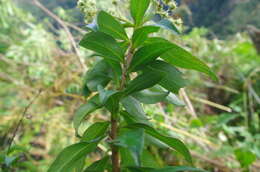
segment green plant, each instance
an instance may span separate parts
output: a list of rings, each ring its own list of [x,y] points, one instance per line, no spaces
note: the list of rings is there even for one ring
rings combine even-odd
[[[115,172],[124,171],[131,171],[135,172],[144,171],[158,172],[163,171],[203,171],[192,167],[180,166],[165,167],[160,169],[152,168],[153,163],[148,166],[143,166],[143,162],[149,157],[142,156],[145,149],[151,144],[155,144],[158,140],[182,155],[192,165],[192,159],[188,149],[179,139],[162,135],[155,129],[145,115],[141,104],[153,104],[169,100],[174,94],[178,93],[179,89],[185,86],[187,82],[183,79],[182,74],[175,66],[183,68],[196,70],[207,74],[216,80],[215,74],[201,61],[179,46],[161,37],[150,37],[149,35],[159,31],[160,27],[170,29],[176,32],[176,29],[170,21],[166,19],[161,19],[157,26],[144,24],[151,21],[154,15],[151,11],[147,12],[150,4],[150,0],[130,0],[130,12],[134,22],[125,21],[121,23],[109,14],[103,11],[99,11],[96,21],[95,27],[91,27],[92,31],[86,34],[80,42],[81,47],[94,51],[96,56],[102,57],[94,67],[87,72],[84,79],[84,86],[83,90],[84,96],[89,97],[86,104],[83,105],[77,110],[73,120],[77,135],[81,138],[79,142],[64,149],[49,168],[48,172],[81,171],[111,171]],[[79,128],[84,119],[96,110],[103,108],[110,112],[110,120],[95,123],[85,130],[83,134],[80,134]],[[86,155],[96,150],[101,141],[111,146],[111,164],[109,160],[110,151],[102,152],[103,158],[95,162],[84,169]],[[127,34],[132,31],[131,39]],[[108,135],[109,125],[111,128]]]

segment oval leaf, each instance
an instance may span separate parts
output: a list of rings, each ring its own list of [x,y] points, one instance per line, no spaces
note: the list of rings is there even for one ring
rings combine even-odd
[[[134,53],[133,59],[130,66],[130,71],[135,71],[139,69],[141,65],[142,66],[145,65],[154,60],[161,55],[172,48],[172,43],[168,42],[156,42],[149,45],[140,48],[140,50],[139,48],[135,54]]]
[[[90,142],[98,138],[99,138],[105,134],[108,128],[109,124],[109,122],[97,122],[93,124],[84,132],[84,133],[81,139],[81,140],[86,142]]]
[[[131,0],[130,3],[130,9],[131,15],[135,22],[135,25],[138,26],[143,23],[143,18],[147,9],[148,9],[150,2],[150,0]]]
[[[132,80],[126,88],[124,92],[126,96],[127,95],[132,94],[132,93],[137,92],[143,90],[147,88],[149,88],[155,85],[161,81],[165,74],[159,71],[155,70],[151,68],[148,69],[150,70],[147,70],[141,74],[136,77],[136,78]]]
[[[121,102],[123,106],[129,114],[135,118],[137,122],[138,121],[140,122],[143,121],[147,121],[147,118],[142,106],[138,100],[137,100],[131,96],[127,96],[127,97],[121,100]]]
[[[118,62],[122,61],[124,54],[120,46],[116,41],[114,38],[109,35],[102,32],[90,32],[92,33],[87,33],[80,42],[80,46],[93,51],[101,55],[106,58],[109,62]]]
[[[100,11],[97,17],[98,29],[100,31],[110,35],[115,38],[117,39],[128,40],[127,34],[126,33],[123,27],[114,17],[107,13],[103,11]]]

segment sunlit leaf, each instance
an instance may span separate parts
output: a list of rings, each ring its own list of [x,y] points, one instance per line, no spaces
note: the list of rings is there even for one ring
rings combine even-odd
[[[101,56],[105,58],[104,59],[113,69],[115,71],[119,74],[121,73],[120,70],[120,65],[119,63],[123,60],[124,54],[123,50],[113,37],[102,32],[90,32],[92,33],[87,33],[80,42],[80,46],[93,51],[97,53]]]
[[[131,15],[135,22],[135,25],[138,26],[143,23],[143,18],[147,9],[148,9],[150,2],[150,0],[131,0],[130,3],[130,9]]]
[[[184,49],[174,44],[173,48],[168,51],[162,55],[160,57],[170,64],[183,68],[196,70],[200,72],[202,72],[210,76],[212,79],[217,80],[217,77],[206,64],[194,56]]]
[[[157,14],[155,16],[154,14],[153,20],[156,24],[156,25],[160,26],[160,27],[171,31],[175,34],[180,34],[180,33],[176,26],[171,21],[167,19],[162,17],[161,15]]]
[[[127,35],[123,27],[114,17],[107,13],[103,11],[100,11],[97,17],[98,29],[100,31],[110,35],[115,38],[117,39],[128,40]]]
[[[140,28],[139,28],[136,30],[135,31],[132,37],[133,47],[136,48],[140,46],[145,42],[148,37],[149,34],[155,32],[156,32],[161,28],[154,26],[144,26]]]

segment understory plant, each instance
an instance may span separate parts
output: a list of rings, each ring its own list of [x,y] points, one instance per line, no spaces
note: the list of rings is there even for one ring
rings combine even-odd
[[[172,22],[159,14],[153,13],[150,0],[130,0],[130,13],[132,20],[128,21],[119,19],[104,11],[99,12],[95,21],[91,26],[90,31],[83,38],[80,42],[80,46],[85,48],[94,52],[94,56],[101,57],[89,71],[88,70],[84,78],[83,94],[88,100],[76,112],[73,121],[77,136],[81,139],[79,142],[65,148],[58,156],[48,170],[50,172],[65,172],[74,171],[97,172],[109,171],[116,172],[124,171],[137,172],[146,172],[203,171],[192,167],[192,159],[189,150],[179,139],[163,135],[154,128],[152,122],[146,115],[142,108],[142,104],[154,104],[160,102],[165,102],[174,103],[177,94],[180,88],[184,87],[187,82],[183,77],[182,74],[176,67],[196,70],[204,73],[216,80],[216,77],[209,67],[197,58],[184,49],[164,38],[151,36],[162,28],[170,30],[176,33],[179,32]],[[153,168],[153,164],[147,163],[147,158],[153,154],[147,154],[147,150],[150,145],[158,145],[159,142],[168,147],[174,150],[183,156],[189,165],[187,166],[171,166],[159,168]],[[91,113],[101,108],[106,110],[110,115],[109,120],[94,123],[80,135],[79,129],[81,124]],[[103,157],[99,160],[85,167],[85,159],[88,154],[98,150]],[[99,144],[110,145],[107,151],[100,151]]]

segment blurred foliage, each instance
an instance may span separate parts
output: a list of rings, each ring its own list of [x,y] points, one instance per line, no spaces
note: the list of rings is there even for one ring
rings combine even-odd
[[[63,147],[72,144],[76,139],[71,120],[74,110],[85,100],[81,95],[82,73],[77,63],[76,56],[71,50],[71,45],[64,30],[52,28],[56,23],[43,15],[40,23],[33,14],[19,8],[10,0],[0,0],[0,98],[0,157],[1,171],[17,171],[22,172],[35,171],[45,171]],[[222,171],[242,170],[255,171],[259,170],[260,148],[260,68],[260,58],[247,34],[242,32],[224,40],[212,39],[207,39],[212,26],[208,28],[194,28],[190,33],[179,38],[171,35],[167,32],[160,32],[169,38],[181,45],[208,63],[218,75],[220,79],[218,83],[210,81],[203,75],[185,72],[185,74],[190,80],[192,86],[186,89],[191,102],[198,117],[191,116],[189,105],[183,108],[163,103],[155,106],[145,106],[145,112],[154,118],[159,130],[182,139],[192,151],[196,166],[205,168],[211,171],[217,170]],[[156,150],[153,146],[144,155],[150,157],[149,163],[153,163],[156,168],[165,164],[172,165],[180,164],[181,158],[178,154],[169,152],[161,143],[157,143],[161,148]],[[35,100],[26,113],[15,137],[12,146],[8,148],[16,127],[25,109],[39,91],[43,90],[38,99]],[[234,20],[240,28],[239,19],[240,15],[247,17],[252,16],[252,20],[258,22],[254,18],[260,15],[246,15],[250,10],[244,2],[245,13],[233,12]],[[78,20],[70,19],[72,14],[59,7],[54,10],[62,19],[69,22]],[[89,126],[89,121],[97,121],[108,117],[104,112],[97,112],[96,116],[91,116],[85,123],[85,127]],[[86,61],[87,66],[91,66],[97,59],[93,58],[90,53],[81,50],[81,55]],[[99,152],[95,152],[85,163],[89,163],[100,158]],[[231,112],[225,112],[216,105],[222,105],[231,109]],[[187,104],[186,97],[180,94],[183,100]],[[52,3],[67,2],[63,1],[48,1]],[[80,33],[74,33],[75,41]],[[237,30],[234,25],[232,33]],[[34,6],[32,10],[39,11]],[[251,20],[245,18],[246,23]],[[106,148],[101,145],[100,149]]]

